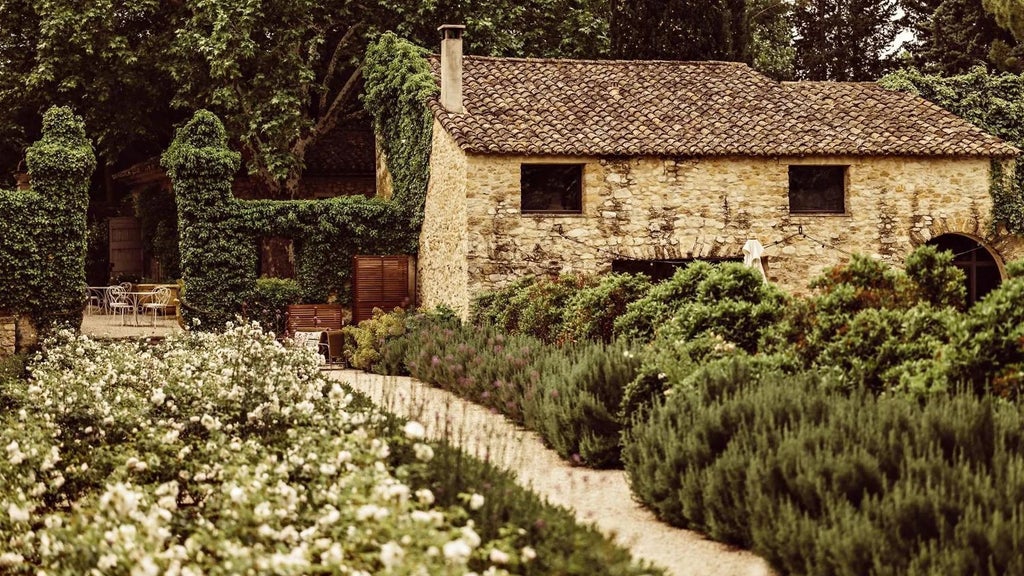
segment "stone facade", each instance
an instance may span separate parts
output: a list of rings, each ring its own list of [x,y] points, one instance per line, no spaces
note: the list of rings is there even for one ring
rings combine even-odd
[[[447,132],[435,124],[430,183],[420,247],[421,304],[428,307],[445,304],[465,313],[472,296],[527,274],[598,273],[610,271],[612,261],[622,259],[674,259],[742,256],[741,246],[750,238],[765,245],[769,280],[792,292],[805,291],[808,281],[828,267],[846,261],[851,253],[861,253],[899,264],[910,250],[937,235],[952,232],[983,240],[1000,261],[1024,256],[1019,240],[991,235],[990,160],[983,157],[840,157],[624,158],[488,155],[464,153]],[[520,166],[524,163],[583,163],[583,212],[579,215],[525,215],[520,212]],[[795,164],[847,165],[846,214],[808,215],[789,213],[788,166]]]
[[[467,243],[470,233],[467,223],[467,191],[470,187],[467,177],[467,157],[443,128],[435,121],[433,129],[433,142],[430,163],[430,176],[424,209],[424,217],[417,262],[417,297],[421,305],[430,306],[445,304],[464,313],[471,297],[470,264],[470,249]],[[474,247],[472,253],[476,253],[478,248]]]

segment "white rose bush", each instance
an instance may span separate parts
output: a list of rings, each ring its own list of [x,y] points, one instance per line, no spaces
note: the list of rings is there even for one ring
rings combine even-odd
[[[390,574],[551,574],[535,537],[541,519],[500,517],[501,526],[485,539],[475,519],[488,510],[486,486],[468,487],[458,494],[437,495],[435,452],[444,447],[425,444],[422,425],[412,422],[399,425],[321,374],[315,353],[285,347],[254,325],[228,325],[222,333],[188,332],[159,343],[101,343],[70,332],[61,332],[30,365],[30,377],[2,383],[0,398],[0,574],[81,575]],[[594,572],[602,561],[625,574],[646,573],[617,548],[578,572]]]

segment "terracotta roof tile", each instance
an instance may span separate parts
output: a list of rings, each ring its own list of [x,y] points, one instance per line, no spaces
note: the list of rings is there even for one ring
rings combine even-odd
[[[776,82],[737,62],[599,61],[466,57],[463,64],[464,114],[449,114],[435,99],[429,103],[435,115],[464,150],[480,153],[542,155],[681,156],[793,156],[816,155],[1015,156],[1020,150],[943,109],[913,94],[888,91],[873,83]],[[439,63],[435,55],[431,62],[437,76]]]

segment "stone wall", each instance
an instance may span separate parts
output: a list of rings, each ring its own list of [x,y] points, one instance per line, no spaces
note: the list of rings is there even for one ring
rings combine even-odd
[[[12,356],[16,351],[16,318],[13,316],[0,316],[0,357]]]
[[[443,128],[435,121],[433,131],[433,144],[430,162],[430,176],[424,210],[424,221],[420,237],[419,253],[417,262],[418,300],[423,307],[430,307],[445,304],[465,314],[468,309],[469,293],[467,230],[466,216],[467,200],[466,157]]]
[[[1005,260],[1023,256],[1019,240],[990,236],[990,164],[987,158],[905,158],[897,157],[634,159],[551,157],[512,157],[469,155],[458,170],[442,167],[457,161],[449,136],[436,132],[429,203],[443,202],[453,213],[465,210],[465,216],[447,218],[444,232],[435,224],[425,228],[420,258],[427,258],[437,235],[446,233],[454,243],[460,218],[466,218],[466,237],[457,239],[466,249],[468,291],[454,291],[455,276],[437,291],[429,286],[430,278],[423,275],[425,306],[443,302],[466,311],[469,296],[527,274],[600,273],[610,270],[613,259],[670,259],[742,256],[741,246],[750,238],[766,246],[768,278],[791,292],[805,292],[808,281],[830,266],[846,261],[851,253],[863,253],[897,264],[916,246],[941,233],[955,232],[986,240]],[[520,213],[520,164],[526,162],[584,163],[583,215],[524,215]],[[792,164],[848,165],[845,215],[790,215],[788,201],[788,166]],[[459,203],[464,179],[465,203]],[[452,250],[452,259],[462,259],[461,253]],[[430,197],[435,191],[444,191],[444,197]]]

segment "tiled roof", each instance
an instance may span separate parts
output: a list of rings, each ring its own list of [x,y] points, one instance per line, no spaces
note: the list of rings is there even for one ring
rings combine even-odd
[[[1014,156],[1018,149],[918,96],[886,90],[873,83],[776,82],[737,62],[601,61],[465,57],[463,64],[464,114],[448,114],[436,99],[429,103],[437,118],[463,149],[478,153],[543,155],[676,156],[794,156],[819,155]],[[436,55],[431,61],[436,76],[440,72]]]

